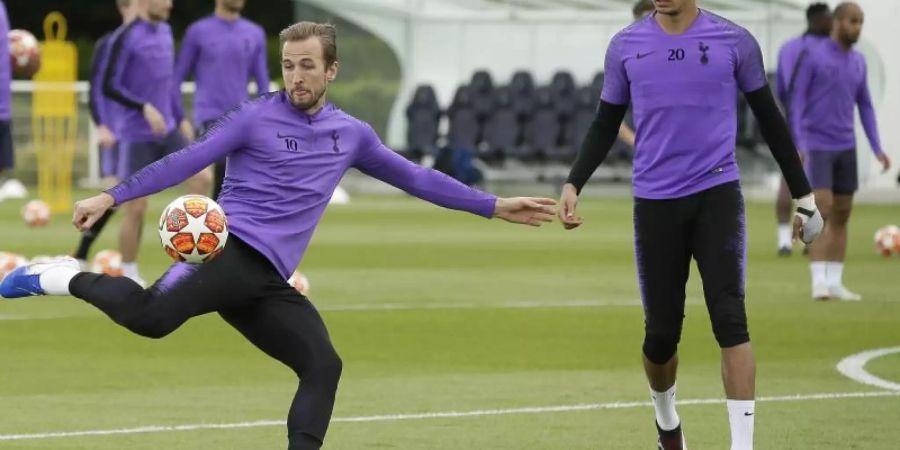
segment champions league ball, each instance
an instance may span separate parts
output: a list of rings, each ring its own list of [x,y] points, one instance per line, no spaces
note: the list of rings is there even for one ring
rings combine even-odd
[[[888,225],[876,231],[874,238],[875,247],[878,252],[885,256],[889,256],[900,253],[900,229],[895,225]]]
[[[17,254],[6,252],[0,252],[0,281],[9,273],[19,267],[26,265],[29,262],[22,256]]]
[[[40,68],[41,60],[40,47],[38,41],[32,33],[24,30],[15,29],[8,32],[9,51],[12,69],[16,74],[30,79]]]
[[[121,254],[118,251],[106,249],[99,252],[93,258],[91,266],[91,271],[95,273],[100,273],[115,277],[119,277],[123,275],[122,260]]]
[[[50,220],[50,208],[46,203],[40,200],[32,200],[25,204],[22,210],[22,216],[26,224],[31,227],[38,227],[47,225]]]
[[[228,237],[227,221],[223,209],[214,201],[204,196],[198,195],[187,195],[178,198],[170,203],[164,210],[159,221],[159,233],[162,245],[167,254],[176,261],[198,264],[214,259],[222,250]]]

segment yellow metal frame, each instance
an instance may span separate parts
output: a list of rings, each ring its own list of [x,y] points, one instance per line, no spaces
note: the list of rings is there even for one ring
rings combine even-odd
[[[36,83],[32,101],[32,135],[38,162],[38,194],[50,207],[55,212],[71,211],[72,199],[72,168],[77,135],[78,114],[76,93],[74,85],[77,75],[77,50],[73,43],[65,40],[67,29],[66,18],[60,12],[51,12],[44,20],[45,41],[41,43],[42,62],[40,71],[33,77]]]

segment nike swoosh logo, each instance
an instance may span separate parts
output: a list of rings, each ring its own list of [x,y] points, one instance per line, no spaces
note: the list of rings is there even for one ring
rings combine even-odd
[[[278,139],[288,138],[299,139],[301,138],[298,136],[291,135],[285,134],[284,135],[279,132],[278,131],[276,135]]]
[[[643,53],[643,54],[639,52],[637,54],[637,59],[641,59],[655,52],[651,51],[649,52]]]
[[[749,412],[745,412],[744,415],[747,416],[753,416],[754,414]]]
[[[41,294],[33,292],[27,289],[23,288],[17,288],[18,291],[23,292],[29,295],[30,296],[40,296]]]

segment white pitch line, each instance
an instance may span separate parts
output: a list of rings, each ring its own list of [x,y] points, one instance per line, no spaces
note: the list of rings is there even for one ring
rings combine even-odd
[[[333,423],[388,422],[399,421],[475,417],[524,414],[534,414],[614,409],[626,409],[652,406],[651,402],[643,401],[587,404],[523,407],[518,408],[460,411],[364,416],[338,417],[331,419]],[[263,420],[257,421],[231,423],[145,426],[132,428],[62,432],[52,432],[28,434],[16,434],[0,435],[0,441],[27,440],[58,438],[114,435],[148,433],[221,429],[253,428],[285,425],[284,420]],[[899,391],[874,391],[867,392],[824,393],[763,397],[757,399],[758,402],[775,402],[844,399],[851,398],[888,397],[900,396]],[[679,400],[678,405],[704,405],[725,403],[725,399],[717,398]]]
[[[896,391],[900,391],[900,383],[892,382],[878,377],[865,370],[865,365],[871,360],[894,353],[900,353],[900,347],[894,347],[892,348],[885,348],[862,352],[845,358],[840,361],[837,366],[837,370],[844,375],[855,381],[885,389]]]

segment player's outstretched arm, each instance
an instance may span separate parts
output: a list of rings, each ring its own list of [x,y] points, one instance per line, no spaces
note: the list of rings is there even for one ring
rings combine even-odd
[[[866,79],[866,74],[864,70],[863,81],[858,88],[856,98],[859,110],[861,120],[864,130],[873,152],[882,166],[882,173],[887,172],[891,166],[891,160],[883,150],[880,140],[876,117]]]
[[[382,144],[373,130],[367,129],[364,147],[359,149],[353,166],[366,174],[399,188],[412,195],[442,207],[469,212],[487,218],[499,218],[509,222],[537,226],[552,220],[555,211],[552,207],[555,203],[553,199],[524,197],[512,198],[498,198],[493,195],[471,188],[448,176],[435,170],[423,167],[407,160]]]
[[[211,164],[243,146],[247,131],[253,119],[257,100],[245,102],[239,107],[221,117],[202,138],[182,149],[140,170],[103,194],[76,204],[76,212],[72,223],[79,229],[89,228],[106,208],[155,193],[182,182]]]
[[[514,198],[497,198],[495,205],[494,217],[513,223],[522,224],[538,227],[545,223],[551,223],[556,212],[553,206],[556,205],[556,201],[546,198],[522,197],[516,197]]]
[[[614,104],[601,100],[597,115],[589,128],[569,175],[565,185],[563,186],[558,213],[562,225],[567,229],[573,229],[583,224],[583,218],[576,215],[577,197],[583,187],[608,154],[619,133],[620,128],[627,109],[627,104]]]
[[[105,212],[115,204],[115,199],[109,194],[104,192],[95,196],[75,203],[72,222],[76,229],[80,231],[87,231],[102,217]]]
[[[823,219],[816,206],[814,197],[801,163],[800,158],[784,118],[777,106],[768,85],[761,88],[744,94],[759,124],[762,134],[783,174],[793,198],[797,200],[797,206],[795,211],[794,236],[809,244],[821,233],[823,226]]]

